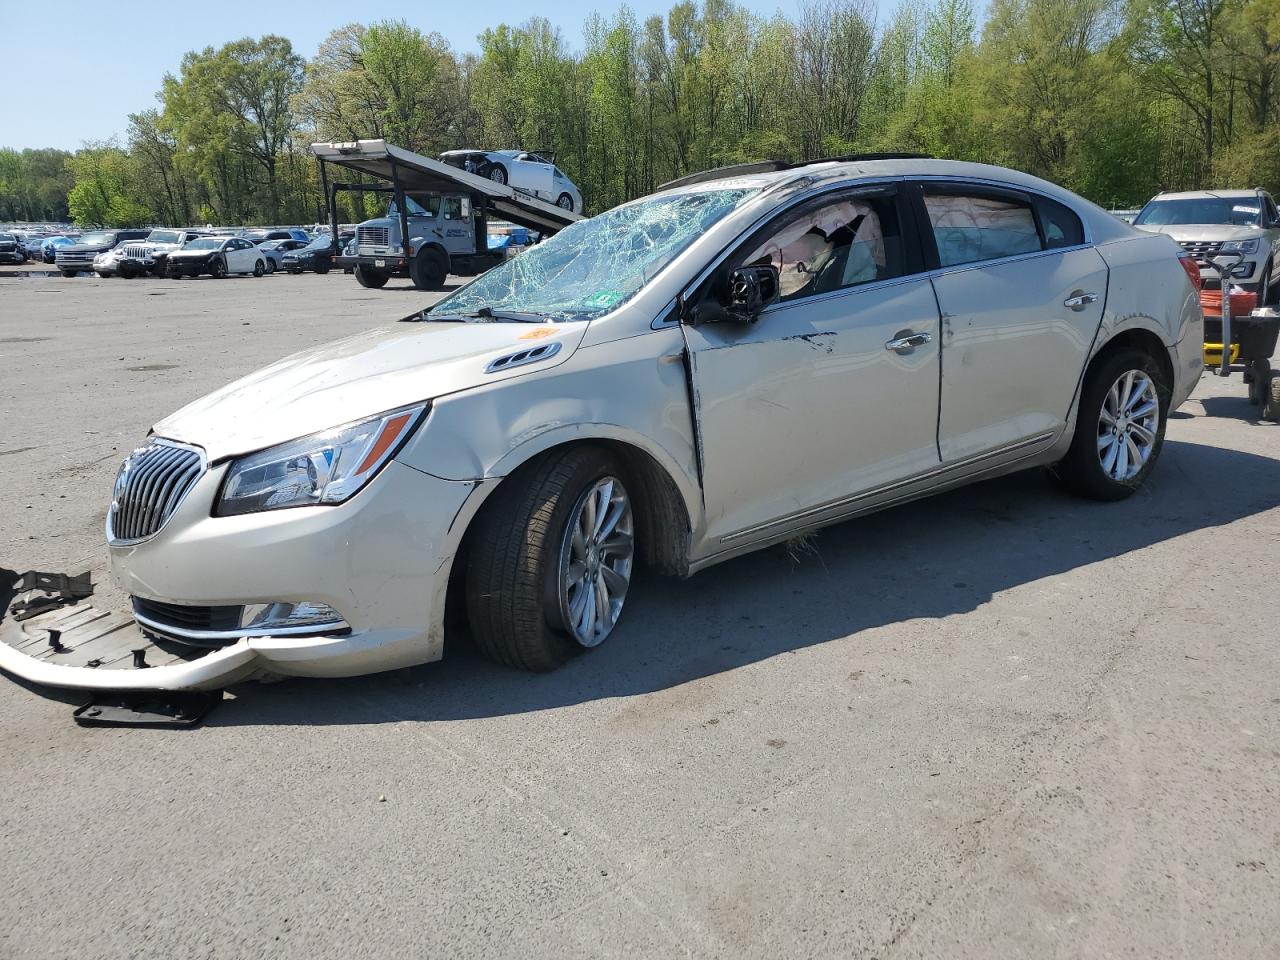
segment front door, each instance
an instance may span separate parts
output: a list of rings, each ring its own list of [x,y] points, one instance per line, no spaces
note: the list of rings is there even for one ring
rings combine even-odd
[[[1101,320],[1107,289],[1108,271],[1105,261],[1085,240],[1082,222],[1069,208],[1047,198],[974,185],[925,182],[918,190],[923,213],[930,225],[936,266],[934,285],[943,319],[941,400],[937,439],[944,464],[1045,440],[1064,426]]]
[[[690,356],[709,538],[725,547],[768,538],[839,507],[841,500],[937,467],[939,315],[929,279],[920,274],[915,235],[903,229],[899,198],[889,187],[831,195],[784,213],[746,241],[715,276],[724,277],[736,266],[771,263],[781,271],[781,295],[751,324],[721,322],[684,327]],[[715,296],[716,277],[702,296]]]

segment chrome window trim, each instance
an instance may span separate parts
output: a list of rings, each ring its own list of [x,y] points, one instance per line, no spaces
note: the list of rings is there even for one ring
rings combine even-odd
[[[165,528],[172,517],[208,471],[209,464],[206,451],[197,445],[156,437],[149,437],[138,449],[145,445],[165,446],[184,450],[195,453],[199,458],[199,471],[187,492],[175,506],[173,510],[152,533],[144,537],[133,539],[115,539],[112,528],[112,510],[109,504],[106,514],[105,525],[106,538],[109,546],[131,546],[154,538]],[[114,500],[114,484],[119,475],[119,468],[113,481],[113,502]],[[133,454],[131,450],[121,465]]]
[[[1040,445],[1055,438],[1058,434],[1052,430],[1030,437],[948,464],[944,464],[921,473],[874,487],[867,490],[812,507],[720,537],[720,543],[729,544],[749,536],[845,507],[912,484],[939,477],[959,469],[1008,453]],[[1036,450],[1029,450],[1023,457],[1033,456]]]

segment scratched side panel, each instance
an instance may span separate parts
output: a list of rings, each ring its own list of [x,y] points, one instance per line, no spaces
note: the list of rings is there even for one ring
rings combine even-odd
[[[899,281],[771,307],[754,325],[720,323],[686,329],[702,451],[708,535],[716,549],[723,537],[934,467],[938,461],[936,445],[939,321],[936,301],[927,278]],[[933,340],[901,355],[886,349],[886,342],[908,331],[929,334]]]

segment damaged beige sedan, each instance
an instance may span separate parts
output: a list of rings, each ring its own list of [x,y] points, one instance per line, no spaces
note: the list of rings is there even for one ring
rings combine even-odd
[[[423,663],[443,656],[446,623],[466,621],[479,648],[502,664],[549,670],[616,633],[637,565],[678,576],[846,518],[1010,471],[1049,465],[1070,488],[1097,499],[1121,499],[1143,483],[1158,460],[1168,414],[1189,395],[1201,372],[1201,312],[1188,267],[1169,238],[1140,232],[1060,187],[1010,170],[971,164],[905,158],[758,164],[701,174],[577,224],[454,292],[413,322],[368,332],[287,358],[188,406],[160,423],[120,468],[105,529],[115,578],[133,600],[131,629],[150,646],[109,656],[66,633],[54,644],[0,645],[0,667],[42,684],[119,690],[216,688],[253,675],[347,676]]]

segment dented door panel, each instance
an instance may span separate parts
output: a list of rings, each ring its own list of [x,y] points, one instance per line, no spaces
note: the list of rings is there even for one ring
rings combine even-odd
[[[938,407],[939,317],[933,292],[926,277],[909,277],[772,306],[752,326],[726,322],[685,328],[690,355],[693,397],[702,458],[708,541],[713,544],[751,535],[756,528],[770,527],[814,507],[925,471],[937,465],[936,428]],[[929,335],[930,341],[897,353],[885,344],[907,332]]]

